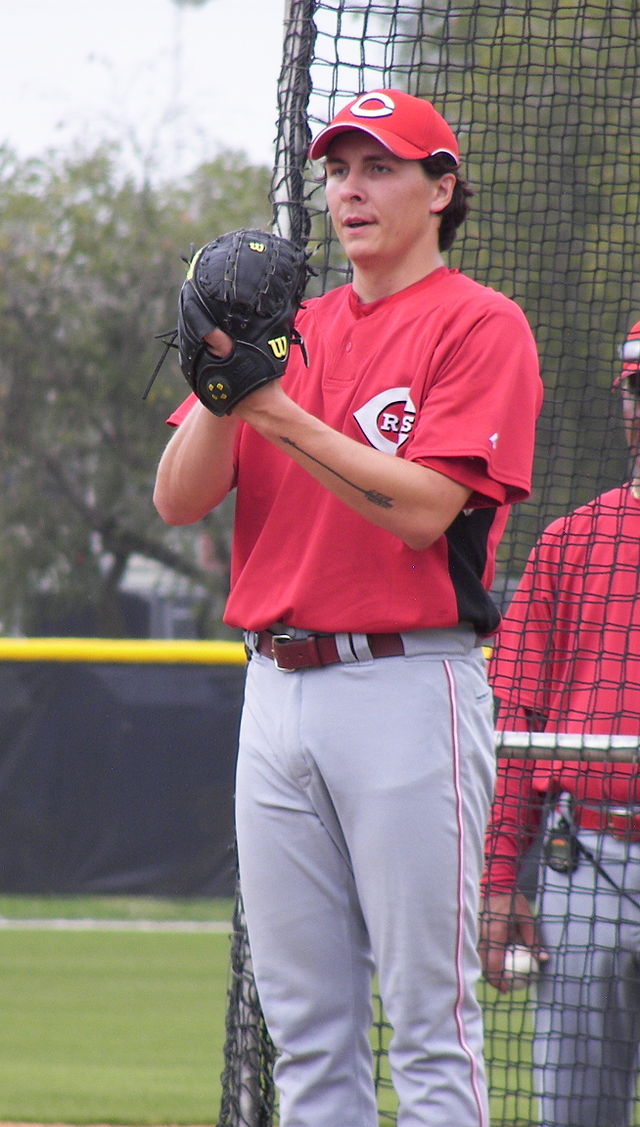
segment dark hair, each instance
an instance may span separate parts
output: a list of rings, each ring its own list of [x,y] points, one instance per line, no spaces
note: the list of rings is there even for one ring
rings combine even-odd
[[[452,157],[445,153],[441,153],[421,159],[420,163],[426,175],[433,180],[439,179],[447,173],[454,172],[456,180],[451,200],[441,214],[441,222],[439,230],[439,250],[448,250],[452,245],[455,239],[457,229],[465,219],[469,210],[469,200],[473,192],[466,182],[460,175]]]

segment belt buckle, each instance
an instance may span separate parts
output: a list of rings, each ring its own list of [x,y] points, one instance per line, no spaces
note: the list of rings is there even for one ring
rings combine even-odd
[[[635,812],[625,807],[609,807],[607,810],[606,823],[606,827],[612,836],[621,839],[637,840],[639,835],[639,829]]]
[[[285,634],[272,635],[271,646],[271,655],[275,664],[276,669],[282,672],[288,673],[296,672],[294,669],[281,666],[278,662],[278,657],[276,651],[276,643],[285,645],[296,640],[293,637]]]

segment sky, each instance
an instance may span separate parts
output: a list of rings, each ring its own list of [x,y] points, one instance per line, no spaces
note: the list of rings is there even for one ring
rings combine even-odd
[[[122,139],[134,165],[138,159],[153,163],[155,173],[177,179],[224,148],[242,149],[254,163],[273,165],[277,90],[283,35],[284,0],[210,0],[197,6],[179,7],[170,0],[0,0],[2,39],[0,71],[0,141],[13,147],[20,157],[42,156],[49,149],[65,151],[79,142],[85,147],[112,137]]]

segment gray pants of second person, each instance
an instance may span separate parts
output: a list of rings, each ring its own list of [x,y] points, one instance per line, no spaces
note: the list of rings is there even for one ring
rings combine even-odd
[[[534,1053],[536,1088],[540,1099],[541,1127],[631,1127],[638,1071],[640,1036],[640,910],[614,890],[589,859],[580,855],[577,869],[571,876],[561,875],[542,863],[538,911],[543,943],[551,958],[539,978],[536,991]],[[620,888],[626,889],[640,904],[640,844],[621,841],[608,834],[579,831],[579,838]]]
[[[432,631],[418,640],[424,652],[290,673],[280,672],[269,658],[254,654],[249,664],[238,761],[236,808],[241,883],[256,981],[265,1017],[279,1054],[275,1069],[282,1127],[378,1127],[369,1038],[372,974],[375,967],[386,1014],[394,1029],[388,1054],[399,1102],[399,1127],[487,1127],[488,1115],[482,1052],[482,1019],[475,992],[478,977],[477,914],[485,824],[493,786],[495,762],[491,707],[482,653],[469,632]]]

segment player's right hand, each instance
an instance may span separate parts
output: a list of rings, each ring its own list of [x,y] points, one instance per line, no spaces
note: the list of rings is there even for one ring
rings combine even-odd
[[[520,944],[530,948],[535,957],[542,963],[548,960],[548,956],[542,948],[536,922],[527,899],[519,890],[511,893],[489,893],[483,900],[480,916],[480,937],[479,950],[484,976],[498,991],[506,993],[511,988],[503,973],[504,956],[506,947],[511,944]]]

